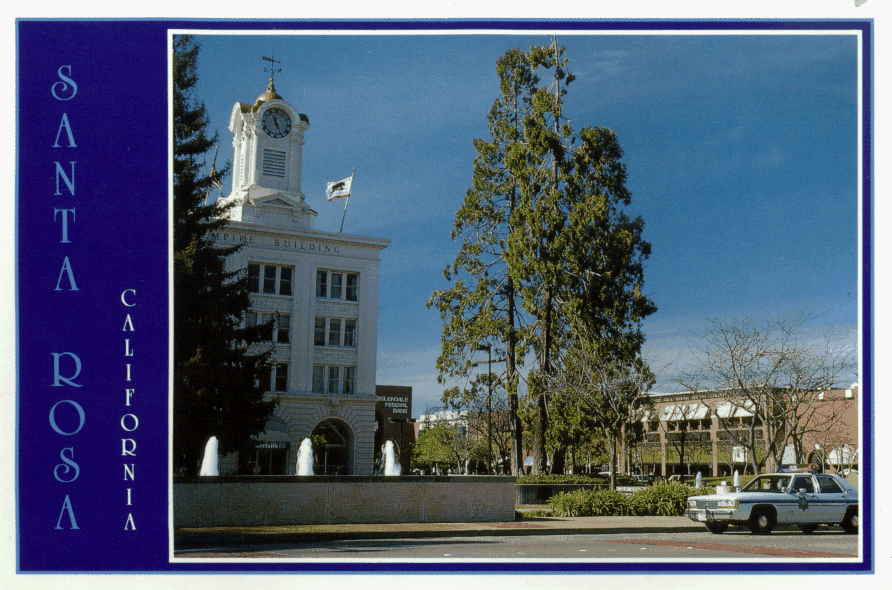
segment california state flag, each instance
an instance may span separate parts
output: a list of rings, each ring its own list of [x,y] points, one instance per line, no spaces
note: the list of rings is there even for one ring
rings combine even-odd
[[[326,195],[329,201],[339,198],[349,197],[353,178],[353,176],[341,180],[328,183],[326,190]]]

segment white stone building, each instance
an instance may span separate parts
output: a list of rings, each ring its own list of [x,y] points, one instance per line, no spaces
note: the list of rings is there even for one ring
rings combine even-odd
[[[269,337],[275,346],[274,366],[269,377],[269,395],[280,399],[278,410],[257,441],[245,441],[237,459],[231,458],[221,469],[221,473],[293,474],[300,441],[312,435],[325,437],[327,445],[316,444],[316,473],[372,475],[374,457],[375,395],[379,253],[391,240],[318,231],[313,228],[317,213],[308,206],[301,188],[302,152],[309,119],[276,93],[271,80],[268,89],[251,104],[237,102],[232,109],[229,128],[233,135],[232,191],[222,202],[235,204],[229,213],[230,223],[214,237],[221,244],[241,243],[245,246],[228,260],[232,268],[247,269],[253,303],[245,321],[262,323],[278,314],[278,322]]]

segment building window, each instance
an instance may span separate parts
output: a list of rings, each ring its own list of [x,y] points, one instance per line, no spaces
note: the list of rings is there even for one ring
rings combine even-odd
[[[288,383],[288,363],[277,363],[274,368],[273,385],[272,391],[279,392],[287,391]]]
[[[279,267],[279,283],[278,294],[288,296],[292,295],[292,277],[293,271],[292,267]]]
[[[286,314],[279,314],[275,329],[276,334],[275,338],[275,342],[282,344],[286,344],[290,343],[290,315]]]
[[[320,394],[324,394],[325,392],[324,371],[325,367],[320,365],[313,365],[313,393]]]
[[[355,393],[355,367],[345,367],[325,365],[313,365],[313,393],[334,395],[339,394],[351,395]]]
[[[292,282],[293,268],[289,267],[255,263],[249,263],[248,268],[248,288],[251,293],[258,293],[289,296],[292,295]]]
[[[327,392],[331,394],[337,393],[339,392],[340,372],[340,367],[336,366],[328,366],[328,375]]]
[[[253,327],[262,324],[261,337],[262,341],[284,344],[290,343],[290,314],[284,314],[260,313],[249,311],[246,314],[246,327]]]
[[[255,293],[259,293],[259,287],[260,267],[261,265],[253,263],[248,264],[248,286],[249,292]]]
[[[348,395],[354,393],[354,383],[355,367],[345,367],[342,388],[343,394]]]
[[[351,301],[358,301],[358,275],[354,273],[349,273],[346,275],[347,279],[347,283],[346,300]]]
[[[328,346],[341,346],[341,323],[340,319],[329,319],[328,342],[327,341]]]
[[[356,320],[352,319],[345,319],[316,317],[315,321],[313,342],[315,346],[346,347],[355,348],[356,344]]]
[[[327,297],[327,279],[328,275],[327,271],[317,271],[316,290],[316,298],[323,298]]]
[[[317,271],[316,288],[316,297],[352,301],[358,301],[358,274],[322,270]]]
[[[349,319],[345,321],[343,347],[356,347],[355,340],[356,320]]]
[[[288,385],[288,363],[277,363],[264,369],[260,375],[256,384],[261,387],[269,391],[276,392],[283,392],[287,391]]]

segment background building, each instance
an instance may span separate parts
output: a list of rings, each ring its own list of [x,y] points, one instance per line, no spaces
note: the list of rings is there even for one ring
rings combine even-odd
[[[375,444],[376,462],[387,439],[392,441],[404,474],[409,474],[412,446],[415,440],[415,421],[411,418],[412,388],[408,386],[376,385],[376,406],[375,410],[376,428]]]
[[[301,440],[311,438],[314,444],[315,473],[371,475],[374,466],[379,253],[391,243],[385,239],[316,231],[313,224],[317,213],[307,203],[301,189],[302,152],[309,119],[276,93],[272,80],[267,89],[252,103],[234,103],[228,126],[233,135],[232,190],[222,203],[231,205],[227,227],[212,237],[221,244],[243,244],[242,248],[228,260],[229,268],[246,270],[253,299],[245,322],[260,324],[275,320],[266,340],[274,347],[274,364],[268,376],[269,395],[279,399],[279,407],[258,439],[244,442],[238,454],[221,465],[221,473],[293,474]]]
[[[718,392],[708,396],[686,393],[657,394],[653,396],[654,409],[631,428],[621,455],[620,470],[625,473],[640,473],[667,477],[674,474],[732,475],[735,469],[741,473],[752,472],[746,450],[734,441],[730,431],[747,431],[756,419],[755,432],[763,450],[769,446],[768,435],[753,414],[740,404],[734,404]],[[801,463],[818,463],[829,473],[858,469],[858,384],[852,384],[850,388],[823,392],[812,398],[806,411],[798,412],[801,420],[796,431],[797,442],[779,441],[784,447],[781,466],[766,465],[766,469]],[[801,455],[796,457],[795,444],[801,445]]]

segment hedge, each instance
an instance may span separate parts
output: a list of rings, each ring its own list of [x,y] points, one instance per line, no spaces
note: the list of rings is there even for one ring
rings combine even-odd
[[[548,500],[554,516],[618,516],[629,515],[648,516],[652,515],[669,516],[683,516],[689,496],[715,493],[714,488],[694,488],[683,483],[667,482],[647,487],[632,494],[625,494],[609,490],[581,490],[565,493],[559,493]]]

